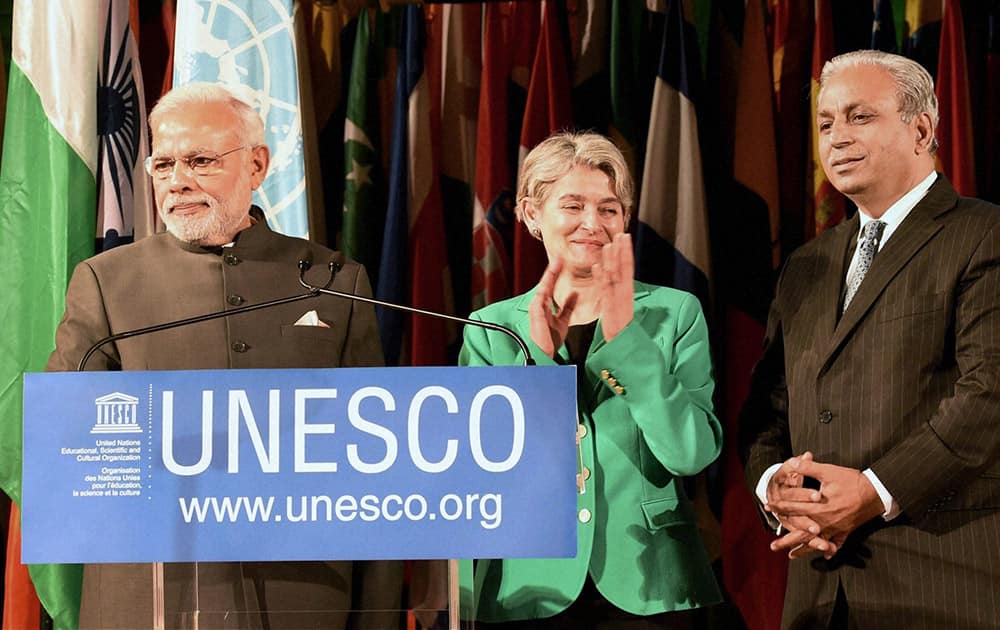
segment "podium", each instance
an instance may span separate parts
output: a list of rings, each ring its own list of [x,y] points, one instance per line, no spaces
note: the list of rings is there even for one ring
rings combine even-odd
[[[150,627],[217,628],[399,627],[408,614],[422,623],[457,628],[473,611],[459,609],[458,564],[441,559],[570,557],[576,552],[576,368],[552,367],[372,368],[55,373],[25,375],[24,433],[23,556],[25,563],[86,563],[83,618],[105,627],[148,618]],[[404,561],[408,561],[408,591],[402,591]]]

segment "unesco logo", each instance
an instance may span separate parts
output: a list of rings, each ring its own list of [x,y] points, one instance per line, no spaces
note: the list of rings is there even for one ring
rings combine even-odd
[[[141,433],[142,430],[137,421],[138,398],[119,392],[115,392],[95,399],[96,413],[96,421],[90,433],[98,434]]]

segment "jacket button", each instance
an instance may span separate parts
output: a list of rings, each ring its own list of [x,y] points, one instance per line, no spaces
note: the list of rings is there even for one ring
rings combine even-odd
[[[224,255],[223,259],[226,264],[232,266],[238,265],[241,261],[239,257],[232,253],[228,253]]]
[[[591,471],[588,467],[584,466],[582,469],[582,476],[584,480],[589,480],[591,476]]]
[[[586,508],[584,508],[579,511],[578,516],[578,520],[582,523],[587,523],[592,519],[592,514],[590,510]]]
[[[234,294],[227,297],[227,303],[233,306],[237,306],[241,305],[244,301],[244,297]]]
[[[250,348],[245,342],[239,341],[232,344],[233,351],[240,353],[246,352]]]
[[[820,423],[827,424],[831,422],[833,418],[833,413],[829,410],[824,410],[819,413],[818,419]]]
[[[582,424],[577,424],[577,440],[583,439],[587,435],[588,431],[586,425]]]
[[[600,373],[602,378],[603,379],[607,380],[610,376],[610,372],[606,369],[602,369]]]

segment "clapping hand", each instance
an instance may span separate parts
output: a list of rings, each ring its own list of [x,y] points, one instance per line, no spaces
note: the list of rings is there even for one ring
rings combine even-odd
[[[534,297],[529,306],[530,338],[551,359],[564,343],[578,296],[577,292],[571,292],[566,298],[561,306],[555,309],[554,292],[556,281],[563,270],[563,261],[557,257],[548,264],[539,284]]]
[[[634,288],[633,284],[634,262],[631,237],[626,233],[620,233],[615,236],[612,241],[603,247],[601,261],[593,265],[591,270],[594,280],[599,288],[600,302],[600,316],[602,331],[605,340],[609,341],[620,332],[633,319],[633,310]]]

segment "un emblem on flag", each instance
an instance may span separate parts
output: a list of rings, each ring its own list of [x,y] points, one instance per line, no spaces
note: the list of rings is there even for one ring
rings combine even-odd
[[[118,392],[96,398],[95,403],[97,410],[96,422],[90,432],[94,434],[125,433],[141,433],[142,430],[137,420],[138,398]]]
[[[175,46],[174,86],[200,81],[219,83],[256,108],[265,122],[266,139],[272,153],[268,176],[254,195],[254,202],[262,208],[272,228],[292,236],[308,237],[307,202],[305,191],[305,178],[292,0],[274,0],[267,2],[248,0],[187,0],[178,3]]]

